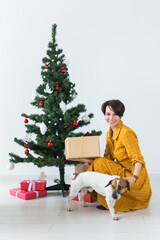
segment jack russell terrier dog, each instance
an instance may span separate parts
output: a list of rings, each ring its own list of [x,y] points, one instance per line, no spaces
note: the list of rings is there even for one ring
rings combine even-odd
[[[115,213],[114,208],[114,207],[116,200],[120,198],[122,194],[126,191],[126,189],[130,190],[130,187],[129,182],[118,176],[99,173],[97,172],[84,172],[79,174],[77,174],[73,180],[71,184],[71,188],[70,193],[67,200],[67,210],[69,211],[73,211],[70,207],[70,202],[80,191],[81,200],[82,198],[82,203],[83,207],[87,207],[87,205],[84,200],[84,196],[87,192],[88,191],[92,192],[94,190],[101,195],[105,196],[106,200],[111,216],[113,220],[118,220],[118,218]]]

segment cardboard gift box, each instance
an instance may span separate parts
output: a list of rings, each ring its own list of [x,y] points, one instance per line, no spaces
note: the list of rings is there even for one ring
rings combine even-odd
[[[87,163],[81,163],[83,164],[79,164],[75,165],[75,173],[79,173],[77,174],[84,172],[86,172],[88,169],[90,165]]]
[[[86,193],[84,197],[84,201],[87,202],[93,202],[97,201],[96,197],[95,197],[88,193]],[[78,195],[74,198],[72,200],[80,201],[80,193],[78,193]],[[69,194],[70,192],[70,186],[69,188]]]
[[[100,157],[100,151],[99,136],[88,136],[86,137],[70,137],[66,138],[65,143],[65,148],[66,158],[67,160],[72,159],[74,159],[74,161],[78,161],[76,160],[78,158],[93,158]],[[82,160],[82,162],[90,162],[90,160]]]
[[[30,190],[38,191],[42,191],[46,189],[46,180],[24,180],[20,182],[20,189],[23,190],[32,191]]]
[[[22,199],[26,200],[42,197],[47,196],[47,192],[46,190],[42,191],[30,191],[22,190],[19,188],[14,188],[16,189],[11,189],[10,191],[10,195],[12,195]]]

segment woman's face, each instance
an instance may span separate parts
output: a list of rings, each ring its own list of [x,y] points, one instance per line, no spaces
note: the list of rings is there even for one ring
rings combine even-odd
[[[117,115],[116,114],[110,106],[107,106],[106,108],[105,115],[105,119],[106,121],[112,129],[113,130],[114,130],[120,121],[121,119],[121,117]]]

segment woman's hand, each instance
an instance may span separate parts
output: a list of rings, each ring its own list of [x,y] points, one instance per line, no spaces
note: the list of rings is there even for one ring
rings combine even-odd
[[[140,172],[142,167],[142,163],[138,162],[135,163],[135,168],[133,174],[133,176],[131,177],[127,177],[123,179],[127,180],[130,184],[131,186],[132,184],[137,182],[138,178]]]
[[[131,176],[133,177],[128,177],[122,178],[125,180],[129,182],[130,186],[134,183],[135,183],[135,177]]]

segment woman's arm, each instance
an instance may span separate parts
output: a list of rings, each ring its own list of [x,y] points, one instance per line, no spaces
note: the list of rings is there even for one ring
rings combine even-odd
[[[132,174],[138,177],[142,167],[142,163],[138,162],[135,163],[134,174]]]
[[[142,167],[142,163],[138,162],[137,161],[134,165],[135,167],[134,168],[134,172],[132,177],[127,177],[123,179],[127,180],[130,184],[131,185],[137,181],[138,179],[138,177]]]
[[[127,130],[129,131],[125,131],[123,137],[123,143],[129,158],[130,159],[133,166],[134,166],[134,170],[133,175],[132,177],[124,178],[129,181],[130,185],[134,183],[138,180],[138,177],[142,167],[145,167],[145,162],[143,156],[142,156],[138,141],[136,134],[131,130]]]

